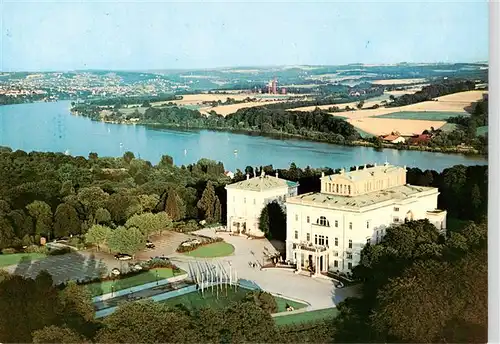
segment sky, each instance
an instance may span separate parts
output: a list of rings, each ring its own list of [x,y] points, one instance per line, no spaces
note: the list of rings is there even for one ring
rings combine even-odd
[[[0,71],[36,71],[88,69],[134,70],[214,68],[221,67],[288,65],[339,65],[353,63],[376,64],[406,62],[474,62],[488,60],[488,5],[486,1],[461,2],[457,1],[382,2],[378,1],[320,2],[305,1],[255,2],[244,1],[206,2],[133,2],[124,0],[116,1],[44,1],[0,0],[1,37],[0,42]]]

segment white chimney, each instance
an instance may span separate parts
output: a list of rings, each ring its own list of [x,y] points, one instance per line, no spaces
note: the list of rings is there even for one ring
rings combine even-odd
[[[276,178],[280,178],[279,177],[277,170],[275,174]]]
[[[377,165],[377,163],[374,163],[374,167],[378,166]]]
[[[356,164],[355,170],[358,171],[359,168]]]
[[[340,171],[340,174],[343,175],[345,171],[343,167]]]
[[[250,175],[247,173],[246,175],[246,179],[249,180]]]
[[[321,172],[321,176],[322,178],[325,177],[325,173],[323,172]]]
[[[366,163],[365,165],[364,163],[364,169],[368,168],[367,167]]]

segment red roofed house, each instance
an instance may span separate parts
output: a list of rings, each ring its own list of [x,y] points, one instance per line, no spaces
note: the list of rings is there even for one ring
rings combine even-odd
[[[428,142],[431,138],[431,135],[429,134],[422,134],[418,135],[419,134],[415,135],[409,140],[411,144],[417,145],[420,144]]]
[[[382,136],[381,138],[383,141],[396,144],[397,143],[404,143],[405,141],[405,139],[401,136],[397,134],[389,134],[391,135]]]

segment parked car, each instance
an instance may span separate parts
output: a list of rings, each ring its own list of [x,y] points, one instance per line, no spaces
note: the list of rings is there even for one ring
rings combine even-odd
[[[132,256],[128,254],[119,253],[115,255],[115,259],[120,260],[131,260],[132,258]]]

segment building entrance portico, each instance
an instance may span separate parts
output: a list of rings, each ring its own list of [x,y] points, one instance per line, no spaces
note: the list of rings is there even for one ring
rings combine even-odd
[[[329,261],[329,255],[326,247],[315,246],[309,245],[305,245],[295,244],[294,250],[296,255],[297,272],[299,273],[303,270],[309,271],[315,276],[328,271]]]
[[[231,217],[230,221],[230,226],[229,230],[238,234],[243,234],[246,232],[247,228],[246,219],[239,217]]]

